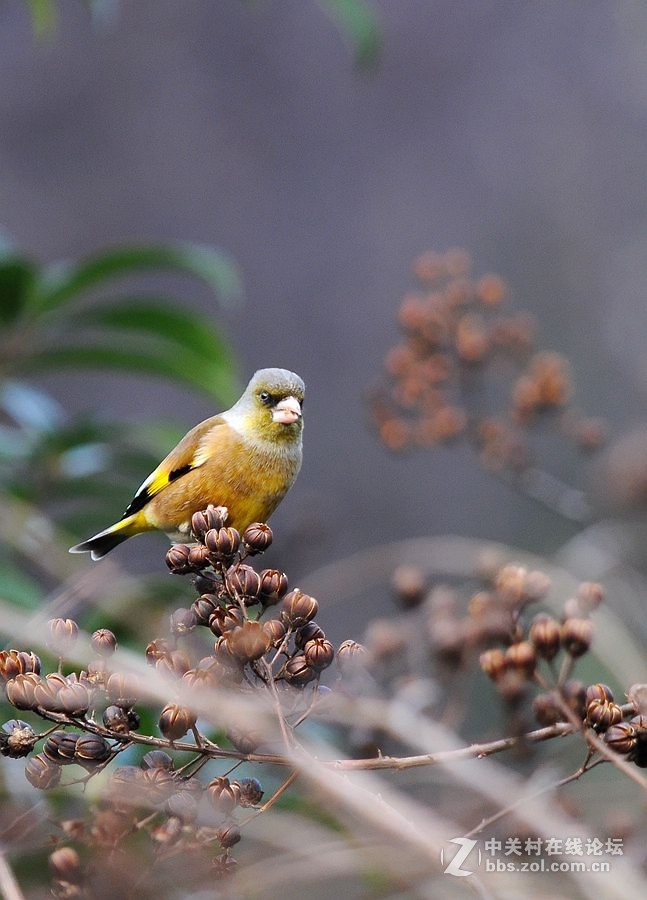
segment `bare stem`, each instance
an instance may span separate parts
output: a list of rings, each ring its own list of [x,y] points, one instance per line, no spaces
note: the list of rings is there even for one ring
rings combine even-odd
[[[266,811],[274,805],[283,794],[298,777],[298,773],[296,770],[291,773],[281,785],[264,804],[253,813],[239,823],[239,827],[243,827],[258,816]]]
[[[605,759],[598,759],[590,764],[591,754],[590,750],[583,764],[572,774],[561,779],[556,782],[546,785],[529,794],[525,794],[506,807],[489,817],[482,819],[479,825],[475,827],[464,835],[465,838],[470,838],[477,834],[526,803],[542,795],[553,791],[571,782],[579,779],[584,773],[605,762]]]

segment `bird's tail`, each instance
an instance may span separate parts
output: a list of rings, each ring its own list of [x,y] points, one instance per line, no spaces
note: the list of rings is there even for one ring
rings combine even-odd
[[[74,546],[69,549],[69,553],[90,553],[93,560],[99,560],[121,543],[130,537],[148,529],[139,512],[123,519],[85,541]]]

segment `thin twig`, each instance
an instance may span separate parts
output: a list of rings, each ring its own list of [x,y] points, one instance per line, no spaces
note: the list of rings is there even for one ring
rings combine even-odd
[[[239,827],[243,827],[258,816],[272,807],[298,777],[298,773],[295,769],[265,803],[246,818],[239,823]]]
[[[591,755],[590,751],[583,764],[572,774],[561,779],[556,782],[546,785],[529,794],[525,794],[506,807],[489,817],[482,819],[480,824],[462,836],[468,839],[472,837],[510,813],[523,804],[536,798],[559,788],[573,781],[577,780],[586,772],[605,762],[605,759],[599,759],[589,764]]]

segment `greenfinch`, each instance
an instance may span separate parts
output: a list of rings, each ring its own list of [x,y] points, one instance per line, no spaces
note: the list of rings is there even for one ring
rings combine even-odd
[[[242,532],[251,523],[268,519],[292,485],[301,467],[302,449],[304,382],[295,373],[279,368],[267,368],[256,371],[239,400],[227,411],[205,420],[191,429],[141,485],[120,521],[70,549],[71,553],[90,553],[93,560],[100,559],[116,546],[132,536],[156,529],[166,532],[172,542],[185,540],[189,534],[192,514],[211,504],[228,507],[228,524]]]

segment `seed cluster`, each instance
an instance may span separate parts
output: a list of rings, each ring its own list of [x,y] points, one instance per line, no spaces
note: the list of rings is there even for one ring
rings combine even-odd
[[[582,416],[574,407],[574,388],[567,359],[558,353],[535,352],[535,323],[530,315],[510,311],[509,288],[497,274],[487,274],[475,279],[469,254],[459,247],[443,254],[430,251],[421,255],[413,264],[418,289],[403,296],[397,315],[403,340],[388,351],[384,364],[385,382],[374,393],[371,403],[372,419],[382,442],[391,450],[398,451],[417,446],[430,447],[453,439],[468,438],[478,449],[480,462],[485,469],[519,474],[533,464],[529,430],[541,420],[553,426],[558,433],[586,452],[597,449],[606,439],[606,424],[601,420]]]
[[[25,776],[33,787],[44,790],[87,781],[107,769],[100,802],[89,820],[65,825],[64,837],[110,855],[126,846],[133,834],[147,832],[154,859],[185,852],[208,853],[212,870],[223,876],[236,865],[230,851],[241,839],[240,811],[259,806],[265,792],[255,777],[233,777],[237,758],[263,751],[264,733],[231,727],[226,738],[235,764],[209,780],[197,777],[206,764],[213,765],[208,749],[223,750],[200,731],[199,711],[187,698],[204,696],[217,703],[218,689],[278,697],[286,728],[293,729],[308,717],[328,690],[318,683],[337,656],[340,676],[364,656],[362,646],[347,640],[336,651],[315,619],[319,608],[317,600],[296,587],[291,589],[286,574],[276,569],[255,569],[250,563],[272,545],[272,530],[264,523],[251,524],[242,535],[227,525],[227,509],[212,505],[192,518],[193,545],[173,545],[165,557],[169,570],[192,581],[198,596],[188,608],[176,608],[169,616],[167,634],[150,641],[145,650],[146,660],[168,683],[168,698],[157,715],[157,734],[142,734],[143,689],[139,679],[117,666],[117,639],[111,630],[102,627],[92,634],[90,644],[95,655],[84,670],[68,672],[67,657],[73,654],[80,628],[72,619],[57,618],[48,622],[46,647],[58,662],[58,670],[45,674],[41,658],[33,652],[10,650],[0,652],[0,679],[10,704],[56,724],[41,734],[20,718],[6,722],[0,733],[0,754],[15,758],[26,757]],[[54,895],[60,897],[91,896],[92,871],[84,866],[77,850],[62,843],[50,856]],[[157,743],[138,763],[106,767],[135,743]],[[193,759],[179,767],[174,756],[176,741],[195,748]],[[72,779],[61,780],[68,766]]]

